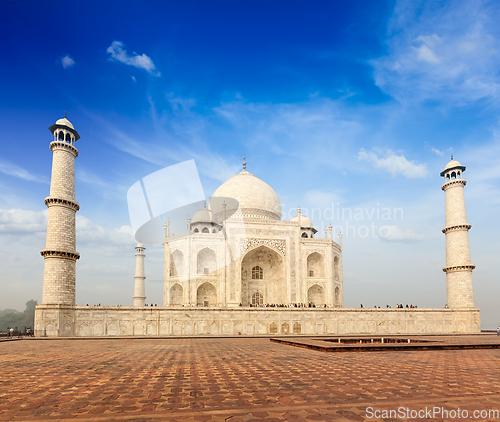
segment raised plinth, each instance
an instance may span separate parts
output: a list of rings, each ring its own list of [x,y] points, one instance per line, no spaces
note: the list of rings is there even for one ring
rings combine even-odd
[[[140,307],[75,306],[74,311],[74,337],[130,336],[264,336],[280,334],[303,335],[338,334],[428,334],[461,333],[480,333],[480,317],[479,310],[475,308],[459,309],[399,309],[317,308],[226,308]],[[56,324],[50,320],[58,317],[57,309],[45,306],[43,318],[39,318],[36,335],[48,335],[43,324]]]

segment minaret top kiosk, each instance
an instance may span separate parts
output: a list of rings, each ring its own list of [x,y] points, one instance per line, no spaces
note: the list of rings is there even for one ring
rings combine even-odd
[[[476,266],[471,263],[468,233],[471,226],[467,221],[464,197],[464,188],[466,182],[462,174],[467,169],[451,156],[451,160],[440,174],[446,180],[441,189],[445,192],[446,203],[445,208],[445,227],[441,230],[446,236],[446,265],[442,270],[446,272],[447,284],[447,303],[450,308],[474,308],[474,303],[472,271]]]

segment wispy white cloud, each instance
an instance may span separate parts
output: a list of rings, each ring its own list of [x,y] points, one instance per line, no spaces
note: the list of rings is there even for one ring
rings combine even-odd
[[[435,148],[431,148],[431,151],[437,155],[440,156],[444,156],[444,152],[439,150]]]
[[[16,209],[0,209],[0,233],[5,235],[26,236],[37,236],[41,234],[45,236],[47,225],[48,211],[47,209],[39,211]],[[135,242],[131,226],[125,225],[119,228],[110,228],[99,226],[83,215],[76,215],[77,236],[78,244],[81,245],[93,244],[97,243],[103,247],[122,245],[129,245]]]
[[[74,65],[75,63],[75,62],[68,54],[61,59],[61,63],[63,67],[65,69]]]
[[[29,181],[32,181],[49,184],[49,180],[45,177],[36,176],[25,169],[14,164],[10,163],[6,161],[0,161],[0,173],[15,177]]]
[[[167,98],[173,111],[178,111],[183,110],[188,111],[197,104],[196,100],[192,98],[184,98],[175,96],[173,93],[169,93],[166,98]]]
[[[424,240],[426,236],[422,232],[417,229],[413,228],[402,228],[398,226],[394,225],[390,225],[384,227],[382,239],[387,241],[402,242],[415,242],[419,241]]]
[[[402,175],[408,178],[423,178],[427,176],[428,172],[426,166],[423,164],[417,164],[411,161],[407,160],[405,156],[396,154],[390,150],[386,152],[384,157],[379,157],[376,152],[372,151],[368,152],[361,148],[358,153],[358,159],[361,161],[366,161],[372,164],[375,168],[379,168],[388,171],[393,176]]]
[[[103,246],[124,245],[129,245],[135,242],[132,229],[130,225],[124,225],[119,228],[108,228],[97,225],[83,215],[77,215],[77,219],[76,222],[78,243],[82,245],[91,244],[99,244]]]
[[[20,236],[27,235],[33,235],[39,233],[46,233],[48,210],[38,211],[15,209],[5,210],[0,208],[0,233],[8,235],[16,235]]]
[[[375,83],[385,92],[404,103],[431,100],[462,105],[484,98],[497,100],[500,87],[500,57],[498,53],[500,49],[500,6],[498,2],[467,1],[445,2],[431,1],[398,1],[389,25],[387,42],[388,50],[387,55],[371,62],[374,68]]]
[[[112,180],[106,179],[96,174],[87,168],[81,168],[77,170],[76,176],[78,180],[88,184],[92,186],[94,192],[106,199],[117,200],[121,200],[125,198],[128,187],[117,182]]]
[[[117,41],[113,41],[110,47],[108,47],[107,51],[110,55],[110,60],[115,60],[134,67],[143,69],[152,75],[157,77],[161,76],[161,73],[157,71],[155,66],[151,58],[145,54],[139,55],[135,52],[131,55],[128,55],[127,51],[124,48],[124,43]]]

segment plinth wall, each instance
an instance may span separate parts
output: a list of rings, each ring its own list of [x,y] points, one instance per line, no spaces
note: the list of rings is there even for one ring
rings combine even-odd
[[[377,335],[398,334],[449,334],[480,333],[480,314],[478,308],[452,309],[411,309],[303,308],[208,308],[152,307],[137,308],[131,307],[82,306],[68,307],[53,305],[39,305],[36,310],[35,321],[35,336],[62,337],[68,336],[85,337],[141,336],[245,336],[294,334],[312,335],[371,334]]]

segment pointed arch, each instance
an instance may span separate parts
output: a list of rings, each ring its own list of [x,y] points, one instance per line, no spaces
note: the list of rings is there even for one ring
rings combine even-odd
[[[324,305],[324,289],[320,286],[316,284],[312,286],[311,286],[308,291],[308,303],[310,303],[316,306],[320,306]]]
[[[334,259],[333,266],[334,274],[334,278],[335,280],[339,280],[340,274],[339,264],[339,260],[338,256],[335,256]]]
[[[208,248],[203,248],[198,252],[197,257],[197,274],[209,274],[217,270],[217,265],[216,254],[212,249]]]
[[[170,305],[182,305],[183,303],[183,289],[181,285],[177,283],[176,283],[171,287],[170,292]]]
[[[252,296],[257,292],[262,295],[265,303],[270,303],[279,304],[287,302],[287,289],[284,260],[281,254],[266,245],[261,245],[246,252],[243,256],[241,263],[241,303],[245,306],[252,304]]]
[[[178,276],[182,276],[183,274],[183,254],[180,250],[176,250],[172,253],[171,257],[170,268],[170,275],[171,277]]]
[[[211,283],[205,282],[198,287],[197,292],[197,306],[208,307],[212,307],[216,306],[217,298],[217,294],[216,289]]]
[[[307,256],[307,276],[316,278],[325,276],[324,263],[324,258],[319,252],[314,252]]]

